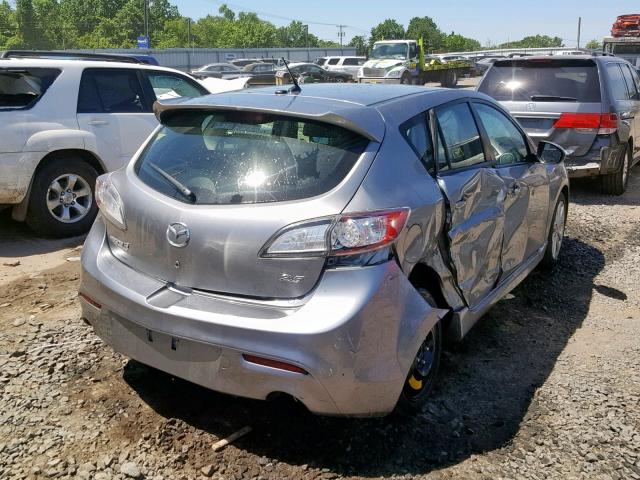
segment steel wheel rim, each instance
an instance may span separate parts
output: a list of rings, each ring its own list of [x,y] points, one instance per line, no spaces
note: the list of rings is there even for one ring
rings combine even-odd
[[[564,234],[565,226],[565,208],[564,201],[560,200],[558,203],[555,214],[554,221],[552,237],[552,255],[554,259],[557,259],[561,248]]]
[[[91,208],[93,200],[92,192],[89,183],[82,177],[76,174],[67,173],[59,176],[52,181],[47,190],[45,199],[47,208],[50,214],[58,221],[62,223],[75,223],[83,219],[89,212]]]
[[[432,371],[436,360],[435,353],[436,344],[435,327],[429,333],[427,337],[420,347],[416,356],[406,383],[409,396],[414,397],[419,396],[424,390],[428,383],[428,378]]]

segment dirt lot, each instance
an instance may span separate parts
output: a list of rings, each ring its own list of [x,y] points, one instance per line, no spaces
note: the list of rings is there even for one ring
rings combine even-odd
[[[0,213],[0,478],[222,478],[226,479],[399,478],[477,478],[640,479],[640,239],[640,168],[636,168],[628,194],[614,200],[594,193],[591,182],[574,183],[566,242],[559,267],[548,277],[536,271],[508,298],[499,303],[462,343],[445,354],[440,383],[427,409],[413,419],[394,416],[383,419],[351,420],[314,417],[295,405],[249,401],[218,394],[173,378],[112,353],[80,319],[76,295],[80,239],[64,242],[41,241]],[[246,425],[254,430],[219,453],[212,451],[211,444]]]

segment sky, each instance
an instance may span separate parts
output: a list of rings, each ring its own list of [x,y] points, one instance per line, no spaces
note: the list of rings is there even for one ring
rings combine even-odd
[[[209,14],[217,14],[219,6],[225,3],[235,11],[256,11],[261,18],[279,26],[289,24],[292,18],[309,24],[309,31],[322,39],[339,41],[337,24],[348,25],[345,29],[345,44],[355,35],[368,35],[372,27],[388,18],[393,18],[406,27],[411,17],[418,16],[431,16],[442,31],[449,33],[453,31],[480,41],[482,45],[504,43],[511,40],[517,40],[529,35],[542,34],[561,37],[567,47],[576,47],[578,16],[582,17],[581,45],[592,39],[599,39],[610,34],[611,25],[619,14],[640,13],[640,2],[636,0],[534,0],[500,0],[464,1],[402,0],[398,1],[354,0],[279,0],[270,2],[263,0],[237,0],[230,2],[221,2],[210,0],[172,0],[179,8],[181,14],[196,19]]]

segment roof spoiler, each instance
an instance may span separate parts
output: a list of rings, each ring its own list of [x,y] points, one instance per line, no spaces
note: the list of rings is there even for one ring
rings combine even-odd
[[[31,58],[52,59],[56,58],[63,59],[90,60],[97,61],[106,61],[130,63],[143,64],[147,64],[147,62],[134,57],[123,54],[89,53],[85,53],[61,51],[29,50],[7,50],[0,52],[0,58]]]
[[[321,115],[292,112],[284,110],[255,108],[251,107],[236,107],[227,105],[205,104],[201,105],[185,104],[182,99],[176,99],[174,100],[166,100],[162,102],[156,101],[153,105],[153,110],[156,117],[161,124],[173,115],[180,112],[205,110],[218,111],[240,111],[270,114],[293,117],[300,119],[312,120],[327,123],[341,127],[356,133],[374,142],[381,143],[382,138],[369,131],[364,129],[353,121],[338,114],[329,112]]]

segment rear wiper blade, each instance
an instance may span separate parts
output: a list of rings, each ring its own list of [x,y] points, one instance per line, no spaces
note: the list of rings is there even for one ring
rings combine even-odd
[[[175,178],[152,162],[147,163],[159,174],[176,188],[185,198],[189,199],[192,203],[196,203],[196,197],[194,193],[187,187]]]
[[[533,95],[529,98],[533,101],[557,101],[578,102],[577,98],[564,96],[544,95]]]

